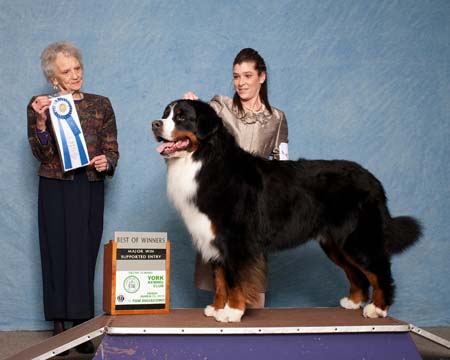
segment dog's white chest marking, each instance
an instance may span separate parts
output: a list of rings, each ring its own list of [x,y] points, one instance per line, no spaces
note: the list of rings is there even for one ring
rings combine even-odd
[[[211,244],[214,237],[212,230],[210,219],[198,209],[193,200],[197,193],[198,184],[194,178],[202,166],[201,162],[192,160],[191,156],[180,158],[175,158],[168,160],[167,187],[167,192],[174,205],[180,213],[192,237],[195,246],[202,256],[205,261],[218,259],[220,255],[216,247]]]

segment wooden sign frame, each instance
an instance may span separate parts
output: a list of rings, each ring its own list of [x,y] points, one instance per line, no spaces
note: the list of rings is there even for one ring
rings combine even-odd
[[[159,314],[168,313],[170,310],[170,241],[166,240],[166,257],[165,262],[166,264],[165,305],[163,309],[130,309],[124,310],[120,309],[116,309],[116,281],[117,259],[117,242],[111,239],[110,242],[104,245],[103,294],[103,309],[105,313],[113,315],[120,314]]]

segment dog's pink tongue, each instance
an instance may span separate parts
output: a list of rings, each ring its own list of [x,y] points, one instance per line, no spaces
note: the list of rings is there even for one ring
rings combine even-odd
[[[182,148],[184,148],[188,146],[189,144],[189,140],[185,139],[184,139],[182,140],[181,140],[175,143],[175,145],[177,149]]]
[[[175,143],[173,142],[165,142],[163,143],[159,146],[158,146],[156,150],[157,150],[157,152],[161,154],[166,148],[174,146]]]
[[[189,144],[189,140],[185,139],[174,142],[165,142],[159,146],[158,146],[156,150],[161,154],[164,152],[165,154],[169,154],[177,151],[177,150],[186,148]]]

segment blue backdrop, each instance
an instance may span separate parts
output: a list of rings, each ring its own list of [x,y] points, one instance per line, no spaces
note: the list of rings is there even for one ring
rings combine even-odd
[[[0,330],[49,328],[43,317],[40,263],[37,229],[37,163],[27,144],[25,108],[32,95],[52,91],[40,72],[39,54],[51,41],[70,40],[82,50],[85,62],[85,91],[105,95],[111,99],[117,117],[121,157],[115,178],[108,182],[103,243],[114,237],[114,231],[165,231],[172,241],[171,307],[200,307],[210,302],[210,294],[195,289],[192,278],[194,253],[184,225],[167,199],[165,191],[165,163],[155,151],[156,144],[150,130],[151,120],[160,117],[166,104],[191,89],[207,100],[215,94],[232,95],[231,67],[234,56],[243,47],[257,48],[268,63],[270,96],[273,105],[285,111],[289,124],[290,158],[352,159],[371,170],[384,183],[393,215],[410,214],[419,217],[425,226],[425,235],[415,247],[393,259],[393,273],[397,283],[397,299],[389,315],[419,326],[450,326],[449,250],[450,106],[450,1],[332,0],[160,1],[64,1],[4,0],[0,3],[0,70],[2,85],[0,89],[1,168],[0,185],[2,208],[0,219],[0,241],[2,248],[0,267]],[[324,256],[316,243],[270,257],[270,287],[266,305],[273,307],[337,306],[339,299],[347,293],[347,282],[343,273]],[[96,311],[101,314],[103,256],[100,252],[96,280]]]

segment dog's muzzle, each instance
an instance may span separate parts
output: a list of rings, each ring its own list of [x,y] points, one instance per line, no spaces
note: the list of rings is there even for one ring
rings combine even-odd
[[[163,127],[163,121],[161,120],[154,120],[152,123],[152,130],[155,135],[160,135]]]

